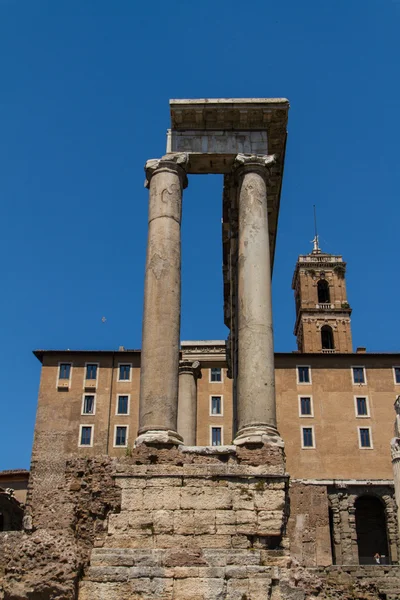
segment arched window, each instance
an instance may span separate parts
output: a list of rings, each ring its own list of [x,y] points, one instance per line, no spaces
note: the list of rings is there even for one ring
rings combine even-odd
[[[380,564],[388,564],[389,562],[385,511],[382,503],[376,496],[360,496],[355,503],[355,513],[359,564],[376,564],[375,556],[380,554]]]
[[[321,339],[322,349],[334,349],[334,339],[333,332],[332,328],[328,325],[324,325],[321,329]]]
[[[329,286],[328,282],[324,279],[320,279],[318,282],[317,286],[318,290],[318,302],[319,304],[324,303],[330,303],[330,297]]]

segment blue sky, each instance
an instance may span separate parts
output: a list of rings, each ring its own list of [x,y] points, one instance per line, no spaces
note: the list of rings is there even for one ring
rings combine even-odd
[[[400,291],[398,272],[399,238],[399,48],[400,2],[396,0],[289,0],[285,2],[254,0],[250,3],[220,0],[136,2],[132,0],[0,0],[0,155],[1,359],[0,469],[29,466],[40,371],[39,363],[30,352],[36,348],[140,348],[143,280],[147,230],[147,191],[143,188],[145,160],[164,155],[169,115],[168,98],[241,97],[287,97],[290,101],[287,152],[273,283],[276,351],[295,350],[292,274],[298,253],[310,252],[313,233],[312,204],[317,205],[322,250],[342,254],[348,263],[348,293],[353,312],[353,343],[378,351],[400,351],[398,307]],[[222,180],[217,176],[191,177],[184,199],[183,238],[182,339],[223,339],[227,335],[223,324],[220,226]]]

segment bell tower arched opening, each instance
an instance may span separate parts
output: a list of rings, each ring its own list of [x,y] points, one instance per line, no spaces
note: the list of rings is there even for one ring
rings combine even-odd
[[[326,279],[320,279],[317,284],[318,302],[319,304],[323,304],[330,303],[330,296],[329,285]]]
[[[324,325],[321,329],[321,341],[322,349],[325,350],[332,350],[335,348],[334,341],[334,337],[332,328],[328,325]]]

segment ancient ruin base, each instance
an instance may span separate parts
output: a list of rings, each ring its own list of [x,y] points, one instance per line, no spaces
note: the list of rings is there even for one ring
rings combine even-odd
[[[223,598],[256,600],[270,597],[272,588],[278,577],[275,565],[287,566],[289,559],[286,540],[284,536],[287,514],[288,477],[284,474],[283,452],[278,448],[273,454],[261,445],[259,450],[237,450],[233,447],[219,448],[186,448],[163,450],[148,447],[146,461],[154,464],[121,464],[117,466],[116,483],[122,488],[121,513],[110,515],[106,539],[98,539],[91,555],[90,566],[80,587],[79,600],[104,600],[108,598],[206,599]]]
[[[276,446],[203,448],[161,447],[143,445],[122,459],[99,458],[70,460],[66,466],[63,485],[59,484],[52,498],[42,498],[39,492],[43,477],[36,483],[33,469],[31,504],[27,516],[32,525],[29,533],[20,532],[0,558],[0,598],[7,600],[235,600],[306,600],[338,598],[345,600],[393,600],[400,597],[399,567],[342,567],[304,568],[291,558],[286,530],[289,507],[289,482],[284,470],[283,449]]]

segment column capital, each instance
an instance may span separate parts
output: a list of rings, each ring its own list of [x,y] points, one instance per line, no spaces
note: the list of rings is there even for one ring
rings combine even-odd
[[[391,439],[391,451],[392,463],[396,460],[400,459],[400,438],[396,437]]]
[[[240,174],[242,172],[260,172],[265,178],[269,173],[269,169],[275,164],[276,160],[276,155],[258,155],[242,154],[238,154],[235,159],[232,170]]]
[[[186,360],[181,360],[179,363],[179,375],[185,374],[189,374],[193,375],[194,379],[202,379],[201,367],[201,363],[197,360],[193,362]]]
[[[174,172],[180,177],[183,190],[187,187],[188,183],[187,174],[186,175],[189,159],[187,153],[169,153],[159,159],[151,159],[146,162],[145,167],[145,171],[146,177],[144,186],[149,189],[151,178],[156,174],[162,172]]]

